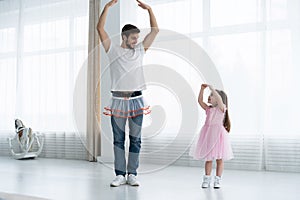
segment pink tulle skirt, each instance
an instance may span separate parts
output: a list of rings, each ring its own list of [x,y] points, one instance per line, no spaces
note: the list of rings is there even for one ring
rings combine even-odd
[[[225,128],[221,125],[204,125],[202,128],[199,136],[193,145],[191,146],[189,155],[198,160],[202,159],[206,161],[210,161],[216,159],[229,160],[233,158],[233,154],[230,142],[228,133]]]

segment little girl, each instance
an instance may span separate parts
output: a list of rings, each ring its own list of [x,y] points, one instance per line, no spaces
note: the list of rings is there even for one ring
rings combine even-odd
[[[193,158],[198,160],[203,158],[205,161],[205,174],[203,178],[202,188],[208,188],[210,185],[212,166],[212,162],[215,158],[217,165],[216,170],[216,174],[214,182],[214,188],[220,188],[220,182],[223,170],[223,161],[233,159],[233,154],[232,149],[228,137],[228,133],[230,130],[230,122],[228,114],[228,109],[227,96],[223,91],[215,90],[211,85],[203,84],[202,83],[198,99],[200,105],[206,112],[206,120],[204,125],[201,130],[199,138],[197,142],[190,150],[190,154]],[[206,87],[210,87],[211,92],[207,102],[211,105],[208,105],[203,101],[203,94]]]

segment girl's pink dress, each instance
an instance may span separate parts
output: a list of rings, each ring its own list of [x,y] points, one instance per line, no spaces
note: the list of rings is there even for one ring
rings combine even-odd
[[[192,146],[190,150],[190,155],[195,159],[204,159],[205,161],[209,161],[217,159],[229,160],[233,158],[233,154],[230,142],[228,137],[228,133],[223,125],[223,121],[225,113],[224,113],[217,107],[210,107],[206,109],[206,120],[204,125],[201,130],[200,135],[198,139]]]

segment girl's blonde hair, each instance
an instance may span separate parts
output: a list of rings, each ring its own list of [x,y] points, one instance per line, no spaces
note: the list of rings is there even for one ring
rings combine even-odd
[[[221,90],[216,90],[221,97],[223,102],[226,106],[225,117],[224,115],[223,125],[229,134],[230,131],[231,125],[231,123],[229,118],[228,109],[228,101],[227,96],[225,92]]]

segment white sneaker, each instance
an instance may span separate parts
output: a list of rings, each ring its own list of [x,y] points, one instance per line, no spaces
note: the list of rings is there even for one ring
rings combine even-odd
[[[211,177],[207,175],[204,175],[203,177],[202,188],[206,188],[210,187],[210,185]]]
[[[132,174],[129,174],[127,178],[127,184],[128,184],[132,186],[139,186],[140,184],[137,180],[136,176]]]
[[[117,187],[121,185],[126,184],[126,179],[123,175],[119,175],[117,176],[116,176],[114,180],[111,182],[110,186],[115,187]]]
[[[214,184],[214,188],[217,189],[219,189],[221,187],[220,183],[221,179],[221,177],[217,176],[215,176]]]

